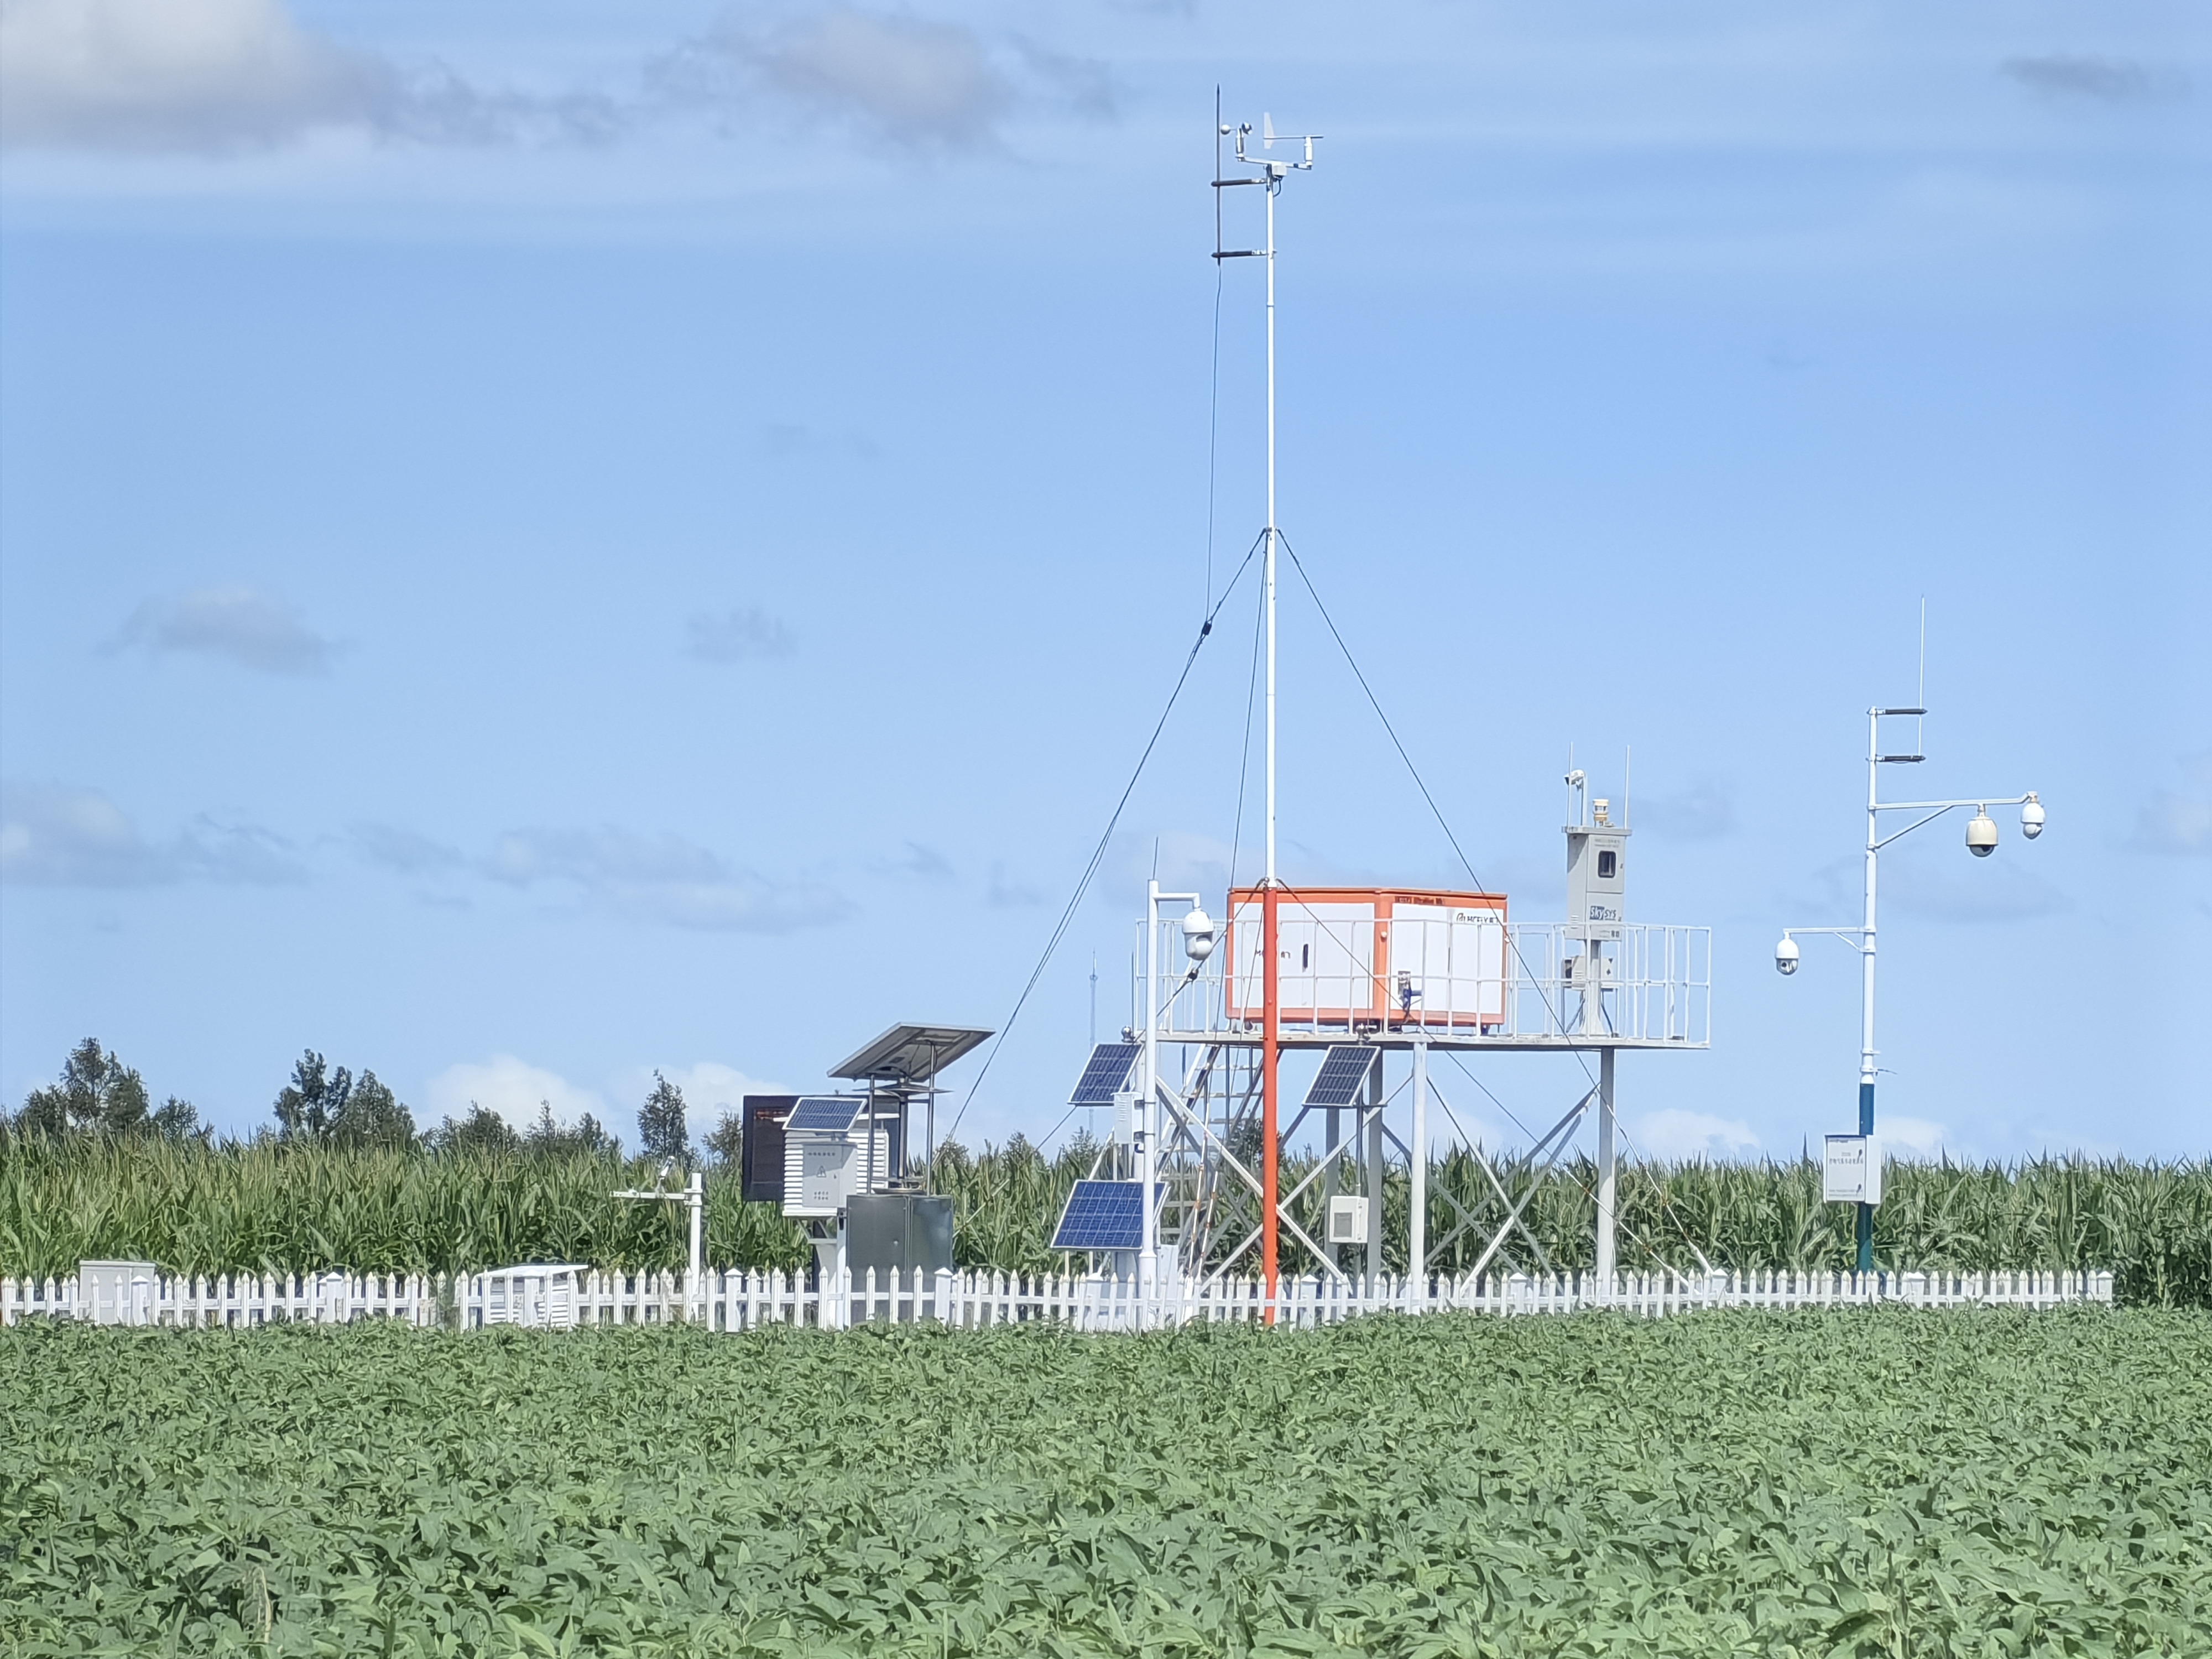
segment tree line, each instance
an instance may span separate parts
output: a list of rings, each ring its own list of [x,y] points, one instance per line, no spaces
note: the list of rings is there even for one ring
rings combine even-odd
[[[496,1110],[471,1101],[468,1112],[418,1129],[413,1111],[372,1071],[331,1066],[320,1052],[307,1048],[272,1102],[270,1120],[251,1138],[301,1146],[418,1148],[431,1152],[482,1151],[622,1157],[623,1140],[588,1112],[570,1126],[559,1123],[544,1101],[533,1124],[520,1129]],[[217,1136],[192,1103],[172,1094],[156,1107],[139,1072],[89,1036],[71,1049],[55,1082],[33,1090],[13,1115],[0,1107],[0,1130],[58,1139],[76,1137],[153,1137],[213,1145]],[[687,1109],[680,1087],[655,1070],[653,1087],[636,1110],[639,1155],[688,1167],[702,1162],[735,1166],[742,1149],[742,1116],[727,1112],[696,1149],[690,1142]]]

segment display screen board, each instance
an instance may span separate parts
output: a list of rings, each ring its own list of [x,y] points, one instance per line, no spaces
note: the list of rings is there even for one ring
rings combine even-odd
[[[743,1097],[743,1137],[740,1153],[741,1196],[744,1201],[780,1204],[783,1201],[785,1163],[784,1124],[800,1098],[792,1095],[768,1096],[749,1095]]]

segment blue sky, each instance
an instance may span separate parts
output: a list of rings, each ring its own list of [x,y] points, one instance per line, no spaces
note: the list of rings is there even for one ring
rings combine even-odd
[[[1784,1155],[1855,1115],[1856,964],[1817,940],[1792,981],[1769,965],[1779,928],[1856,919],[1864,708],[1911,698],[1924,596],[1930,714],[1917,793],[2042,792],[2051,830],[1972,860],[1950,818],[1885,861],[1882,1109],[1905,1140],[1987,1157],[2054,1149],[2201,1155],[2212,865],[2212,27],[2185,4],[1771,7],[292,4],[269,0],[8,0],[0,78],[0,1091],[16,1103],[89,1033],[229,1130],[258,1124],[303,1046],[386,1078],[424,1119],[470,1100],[629,1120],[658,1066],[708,1115],[754,1083],[799,1087],[896,1018],[1002,1024],[1112,807],[1206,604],[1261,524],[1259,273],[1232,266],[1220,290],[1217,423],[1211,110],[1328,136],[1281,203],[1281,520],[1478,869],[1529,921],[1560,908],[1559,779],[1571,750],[1608,793],[1633,750],[1636,917],[1715,928],[1713,1048],[1623,1063],[1622,1111],[1640,1147]],[[1094,952],[1103,1028],[1126,1018],[1126,958],[1148,870],[1217,892],[1226,880],[1251,640],[1248,586],[1227,608],[1063,947],[972,1103],[963,1139],[1048,1130],[1084,1056]],[[1295,586],[1283,613],[1283,866],[1291,880],[1454,884],[1456,861]],[[1581,1086],[1560,1060],[1480,1067],[1515,1115],[1549,1120]]]

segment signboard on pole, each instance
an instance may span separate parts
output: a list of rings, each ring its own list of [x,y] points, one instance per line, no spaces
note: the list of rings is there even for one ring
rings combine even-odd
[[[1823,1201],[1878,1206],[1881,1202],[1882,1169],[1881,1155],[1875,1137],[1857,1135],[1826,1135],[1823,1170]]]

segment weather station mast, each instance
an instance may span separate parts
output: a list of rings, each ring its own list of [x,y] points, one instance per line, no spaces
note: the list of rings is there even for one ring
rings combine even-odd
[[[1131,1297],[1130,1319],[1180,1321],[1229,1297],[1268,1324],[1315,1304],[1427,1306],[1440,1273],[1475,1283],[1522,1259],[1554,1267],[1522,1212],[1593,1118],[1598,1131],[1593,1295],[1610,1298],[1615,1267],[1614,1092],[1616,1051],[1691,1052],[1710,1046],[1711,929],[1626,921],[1626,801],[1590,797],[1584,772],[1571,771],[1565,921],[1510,922],[1505,895],[1482,884],[1279,520],[1275,202],[1291,173],[1312,170],[1320,135],[1214,121],[1217,272],[1231,258],[1266,261],[1265,516],[1260,533],[1209,610],[1183,674],[1246,574],[1259,566],[1252,680],[1265,654],[1261,876],[1241,884],[1234,854],[1219,921],[1196,891],[1169,891],[1152,878],[1130,966],[1130,1018],[1117,1040],[1097,1041],[1066,1102],[1067,1111],[1112,1108],[1111,1132],[1066,1198],[1049,1248],[1088,1257],[1103,1296]],[[1377,719],[1380,740],[1346,746],[1340,764],[1358,769],[1403,764],[1467,878],[1462,885],[1316,886],[1286,881],[1279,857],[1279,600],[1286,558]],[[1505,1052],[1572,1054],[1584,1085],[1548,1128],[1514,1117],[1530,1143],[1506,1172],[1455,1111],[1431,1061],[1440,1058],[1496,1102],[1468,1062]],[[1226,245],[1223,192],[1255,186],[1263,192],[1261,246]],[[1463,1155],[1485,1183],[1479,1194],[1429,1184],[1429,1152],[1437,1140]],[[1449,678],[1464,666],[1413,641],[1424,672]],[[1283,1146],[1315,1141],[1315,1157],[1300,1156],[1286,1190]],[[1285,1059],[1306,1078],[1295,1102],[1283,1096]],[[1163,728],[1186,681],[1179,678],[1159,719]],[[1247,798],[1238,759],[1238,822]],[[1252,743],[1249,702],[1240,757]]]
[[[1302,159],[1291,161],[1249,155],[1245,145],[1253,130],[1249,121],[1234,128],[1234,163],[1252,171],[1239,176],[1224,176],[1220,140],[1233,134],[1231,125],[1219,122],[1217,105],[1215,199],[1217,238],[1214,261],[1255,257],[1264,260],[1266,275],[1266,501],[1262,571],[1265,647],[1264,738],[1264,864],[1262,914],[1263,1002],[1261,1074],[1261,1273],[1271,1304],[1278,1289],[1279,1254],[1279,884],[1277,860],[1277,594],[1279,532],[1277,513],[1275,311],[1275,204],[1290,172],[1312,170],[1319,134],[1287,135],[1281,142],[1302,145]],[[1222,244],[1221,191],[1243,186],[1261,186],[1265,197],[1265,246],[1257,250],[1225,248]],[[1263,150],[1271,150],[1279,141],[1269,114],[1263,113],[1260,138]]]

